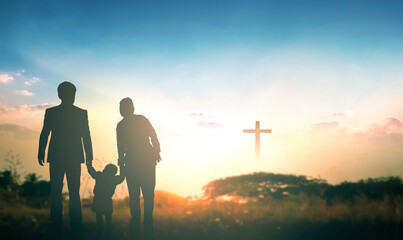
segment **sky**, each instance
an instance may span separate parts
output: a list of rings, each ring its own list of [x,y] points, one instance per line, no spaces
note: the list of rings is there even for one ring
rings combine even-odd
[[[20,156],[26,171],[39,173],[45,179],[49,178],[48,167],[40,167],[36,161],[38,142],[45,109],[60,103],[56,89],[61,82],[70,81],[77,86],[76,105],[88,111],[96,166],[100,170],[107,163],[117,163],[116,124],[120,121],[119,102],[123,97],[132,97],[136,109],[135,113],[144,115],[151,121],[160,139],[162,161],[157,167],[157,189],[174,192],[184,196],[202,194],[202,186],[217,178],[260,171],[304,175],[323,178],[333,183],[383,176],[403,176],[403,6],[401,1],[120,1],[12,1],[0,0],[0,160],[0,167],[6,167],[1,159],[11,150]],[[253,128],[256,121],[261,121],[261,128],[272,129],[272,133],[261,135],[261,160],[254,160],[254,135],[241,133],[243,129]]]

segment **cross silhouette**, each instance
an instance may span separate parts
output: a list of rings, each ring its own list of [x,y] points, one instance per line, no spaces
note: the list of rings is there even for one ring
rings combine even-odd
[[[258,121],[256,121],[256,124],[255,129],[245,129],[244,128],[243,133],[255,133],[255,156],[256,160],[259,160],[260,158],[260,133],[270,133],[273,131],[270,129],[260,129],[260,122]]]

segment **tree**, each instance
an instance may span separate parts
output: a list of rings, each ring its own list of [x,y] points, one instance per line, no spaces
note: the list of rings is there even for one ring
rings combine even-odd
[[[24,199],[25,203],[30,206],[35,207],[43,208],[48,206],[50,201],[50,183],[49,181],[45,181],[43,180],[39,181],[40,177],[39,177],[34,173],[32,173],[27,175],[23,184],[21,185],[20,190],[20,194]]]
[[[353,201],[355,197],[360,196],[364,196],[372,200],[381,200],[387,195],[392,197],[399,196],[403,196],[403,184],[402,180],[398,177],[382,177],[378,178],[369,178],[366,180],[361,180],[357,182],[344,182],[340,184],[334,186],[330,186],[326,189],[325,193],[325,197],[329,203],[334,200],[344,200]]]
[[[21,173],[23,176],[26,172],[24,169],[24,167],[19,157],[19,154],[13,154],[15,153],[11,150],[12,151],[7,152],[4,159],[6,165],[4,169],[10,171],[11,173],[11,175],[15,182],[16,182],[19,184],[21,184]]]
[[[258,172],[256,173],[230,177],[209,182],[206,186],[203,187],[205,196],[212,198],[225,195],[236,195],[245,197],[260,198],[265,198],[269,197],[276,198],[283,198],[290,194],[304,193],[308,195],[315,195],[322,196],[328,185],[324,179],[309,179],[305,176],[301,176]]]
[[[6,162],[6,166],[4,171],[0,172],[0,188],[1,198],[9,203],[22,202],[30,206],[35,207],[45,207],[49,205],[50,199],[50,181],[39,180],[42,178],[35,173],[30,173],[25,176],[25,180],[23,183],[21,180],[21,174],[25,173],[22,163],[19,158],[18,154],[16,155],[11,151],[6,154],[4,161]]]

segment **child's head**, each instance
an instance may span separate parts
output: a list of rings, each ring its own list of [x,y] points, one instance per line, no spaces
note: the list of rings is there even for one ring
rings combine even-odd
[[[103,173],[105,173],[109,175],[113,175],[112,176],[116,175],[117,171],[118,171],[117,167],[113,164],[109,164],[107,165],[106,165],[103,171]]]

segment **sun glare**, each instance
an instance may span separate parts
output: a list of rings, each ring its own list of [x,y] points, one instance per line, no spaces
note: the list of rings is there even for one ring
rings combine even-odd
[[[199,122],[193,123],[188,123],[182,124],[182,127],[177,128],[182,130],[177,132],[176,137],[171,139],[170,146],[175,152],[185,158],[191,158],[198,161],[207,161],[218,157],[229,152],[236,150],[241,141],[241,132],[230,125],[220,124],[215,125],[206,123],[204,124]]]

